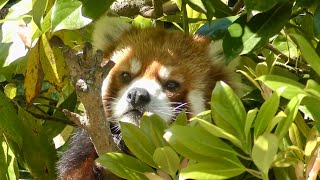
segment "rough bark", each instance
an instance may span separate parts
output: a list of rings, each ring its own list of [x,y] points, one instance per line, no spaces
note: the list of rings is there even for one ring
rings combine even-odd
[[[92,141],[99,156],[107,152],[119,151],[112,138],[109,123],[105,116],[101,96],[101,87],[103,79],[112,67],[112,64],[108,64],[103,69],[100,65],[101,61],[102,63],[103,56],[101,52],[95,52],[91,49],[90,45],[86,45],[85,49],[81,52],[77,52],[73,50],[66,46],[63,46],[63,49],[65,60],[70,71],[70,79],[73,83],[80,101],[82,102],[85,108],[85,111],[84,115],[77,114],[64,109],[64,112],[70,119],[79,126],[85,129],[90,135]]]

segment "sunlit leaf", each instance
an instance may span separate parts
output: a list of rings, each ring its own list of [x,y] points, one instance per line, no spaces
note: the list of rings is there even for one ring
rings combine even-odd
[[[143,174],[146,172],[154,172],[154,170],[150,167],[138,159],[134,157],[125,154],[117,153],[106,153],[108,154],[101,155],[96,161],[100,163],[109,170],[116,175],[125,179],[139,180],[143,180],[143,179],[147,180],[147,177]]]
[[[318,54],[317,54],[315,50],[307,40],[302,36],[298,34],[288,34],[292,37],[293,37],[301,51],[303,57],[310,65],[315,72],[319,75],[320,75],[320,58]]]
[[[290,140],[294,146],[296,146],[301,149],[305,148],[303,147],[305,143],[304,140],[306,139],[303,139],[301,135],[302,135],[297,126],[295,123],[292,123],[289,129],[289,136]]]
[[[284,118],[287,118],[287,115],[282,111],[280,111],[271,121],[268,125],[265,131],[265,134],[271,133],[274,128],[274,126],[275,128],[277,124],[282,121],[286,119]]]
[[[0,151],[0,155],[1,159],[0,164],[0,179],[6,180],[17,179],[18,179],[19,174],[18,171],[18,165],[17,160],[14,154],[7,143],[1,133],[0,138],[0,144],[1,142]]]
[[[6,5],[9,0],[0,0],[0,9],[1,9]]]
[[[284,77],[273,75],[266,75],[258,78],[256,79],[261,81],[274,91],[275,91],[281,88],[283,91],[281,94],[281,96],[286,97],[284,98],[290,99],[297,95],[298,94],[306,94],[306,92],[302,89],[304,89],[304,85],[300,84],[300,83]]]
[[[8,98],[12,99],[16,96],[16,92],[17,90],[16,85],[12,83],[9,83],[5,86],[4,91],[7,97],[10,97]]]
[[[196,120],[199,119],[203,120],[209,123],[212,123],[212,115],[211,110],[206,110],[208,111],[204,111],[191,118],[190,121]]]
[[[319,104],[320,104],[320,100],[317,99],[313,97],[308,97],[308,96],[303,99],[303,103],[306,107],[308,111],[312,114],[312,116],[315,121],[315,128],[316,126],[319,131],[320,131],[320,119],[319,106],[315,106]]]
[[[195,124],[202,128],[205,132],[206,131],[211,134],[217,137],[226,139],[230,141],[237,146],[241,148],[242,148],[242,144],[240,140],[236,137],[224,130],[217,126],[213,124],[203,120],[199,118],[195,118],[193,121],[195,122]]]
[[[311,79],[310,78],[307,82],[305,89],[305,91],[306,91],[311,94],[315,96],[320,99],[320,85],[315,81]]]
[[[255,120],[257,112],[258,114],[258,110],[256,107],[255,109],[249,110],[247,113],[246,121],[245,126],[244,132],[246,136],[246,139],[250,138],[249,137],[250,131],[254,120]]]
[[[180,125],[187,125],[187,121],[188,119],[186,114],[185,111],[183,111],[180,113],[179,114],[176,118],[176,119],[173,123],[173,124]]]
[[[226,122],[235,129],[237,134],[235,135],[238,136],[241,140],[245,137],[243,132],[245,123],[246,116],[246,112],[243,105],[241,101],[228,85],[223,82],[219,81],[216,85],[213,91],[212,96],[211,103],[212,109],[214,109],[219,116],[221,116],[224,121]]]
[[[305,96],[300,94],[291,99],[287,106],[286,107],[285,111],[284,111],[287,116],[284,120],[280,121],[276,129],[275,134],[278,138],[280,140],[283,138],[288,131],[296,116],[298,111],[298,108],[302,100]]]
[[[275,115],[279,107],[280,99],[280,97],[279,92],[276,91],[264,102],[259,111],[256,118],[254,128],[254,134],[255,138],[256,138],[264,133],[265,130]]]
[[[36,25],[40,28],[41,26],[41,21],[42,19],[48,4],[48,0],[33,0],[33,6],[32,13],[33,19]]]
[[[202,1],[196,0],[188,0],[188,4],[193,8],[198,11],[204,13],[206,13],[208,19],[212,19],[212,17],[215,17],[220,18],[232,15],[232,12],[230,8],[220,0],[200,0]]]
[[[153,155],[154,162],[157,164],[160,169],[172,176],[176,176],[175,175],[180,165],[180,161],[179,157],[175,151],[170,147],[168,146],[164,146],[166,147],[158,148],[156,149]]]
[[[145,113],[141,119],[140,122],[140,127],[144,132],[152,143],[157,147],[161,147],[166,146],[168,145],[163,136],[167,127],[167,126],[164,120],[159,117],[159,116],[155,114],[151,114]]]
[[[120,124],[122,136],[124,141],[126,145],[133,154],[138,158],[144,162],[154,167],[158,167],[157,166],[153,160],[153,155],[154,151],[156,148],[149,138],[143,131],[143,130],[132,124],[128,123],[121,122]]]
[[[53,7],[52,15],[51,20],[52,18],[51,26],[52,24],[52,32],[57,31],[63,29],[67,29],[72,30],[79,29],[90,23],[92,20],[83,16],[81,11],[82,5],[83,4],[79,1],[75,0],[56,0],[56,1]]]
[[[242,16],[235,21],[233,23],[228,29],[228,32],[224,38],[223,43],[223,48],[227,58],[228,63],[239,55],[246,54],[250,52],[259,48],[267,43],[270,38],[278,33],[288,21],[290,17],[291,13],[292,3],[281,3],[270,10],[264,13],[259,14],[255,16],[247,23],[247,16]]]
[[[265,177],[269,176],[268,175],[269,168],[270,168],[274,157],[276,154],[278,149],[278,145],[279,141],[277,137],[271,134],[267,134],[265,135],[259,136],[257,140],[255,142],[252,151],[252,157],[253,161],[262,172]]]
[[[237,157],[237,152],[235,151],[228,145],[218,138],[200,128],[197,127],[183,126],[176,125],[169,128],[164,136],[167,141],[176,151],[184,156],[196,161],[201,162],[206,161],[212,159],[220,158],[236,162],[239,161]]]
[[[96,19],[99,17],[108,10],[111,5],[115,0],[93,0],[95,1],[89,0],[79,0],[82,2],[83,6],[82,8],[84,16],[92,19]]]
[[[180,177],[184,179],[194,179],[211,180],[216,179],[214,180],[224,179],[228,179],[232,177],[236,176],[242,173],[246,170],[244,166],[240,163],[238,162],[226,161],[219,159],[218,159],[208,162],[202,162],[188,165],[186,168],[182,169],[181,174],[180,172]]]

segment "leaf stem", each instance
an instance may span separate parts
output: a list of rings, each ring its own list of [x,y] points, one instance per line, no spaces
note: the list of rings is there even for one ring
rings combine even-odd
[[[251,169],[246,169],[248,173],[249,173],[254,176],[260,179],[263,179],[262,175],[261,177],[261,172]]]

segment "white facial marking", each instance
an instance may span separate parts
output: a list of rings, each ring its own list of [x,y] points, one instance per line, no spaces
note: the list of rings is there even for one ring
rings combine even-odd
[[[158,74],[161,79],[165,80],[169,79],[170,75],[170,74],[172,71],[172,67],[166,67],[162,66],[159,71]]]
[[[166,94],[162,91],[162,87],[160,83],[155,80],[140,78],[142,79],[137,79],[132,82],[125,88],[119,91],[119,95],[115,102],[117,102],[112,108],[113,111],[115,116],[120,117],[124,114],[127,109],[129,105],[127,101],[127,95],[130,90],[134,88],[143,88],[147,90],[150,96],[150,103],[146,105],[145,109],[147,112],[151,112],[156,114],[163,118],[164,120],[169,121],[170,121],[174,114],[173,115],[172,109],[173,109],[169,104],[169,100]],[[130,119],[126,118],[122,119],[119,120],[121,121],[130,121]]]
[[[101,90],[101,95],[103,98],[106,94],[108,88],[109,90],[109,88],[111,81],[111,76],[109,75],[103,80]]]
[[[204,101],[204,97],[203,99],[204,95],[203,92],[202,92],[198,90],[193,90],[189,92],[187,97],[191,105],[191,110],[194,116],[205,110]]]
[[[138,62],[138,60],[134,58],[134,60],[133,58],[130,62],[130,71],[131,73],[136,74],[140,71],[141,67],[141,64],[139,60]]]
[[[130,47],[126,47],[124,48],[113,52],[110,58],[110,60],[114,62],[114,63],[118,63],[118,61],[125,58],[132,50],[132,48]]]

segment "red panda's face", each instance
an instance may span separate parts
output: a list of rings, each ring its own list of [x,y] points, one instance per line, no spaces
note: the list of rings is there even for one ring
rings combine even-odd
[[[226,82],[231,82],[232,77],[230,72],[217,57],[210,48],[210,41],[202,37],[196,36],[188,36],[180,32],[155,29],[148,29],[142,30],[132,29],[123,35],[117,43],[113,45],[115,50],[107,53],[108,58],[116,63],[115,65],[103,82],[102,93],[106,114],[111,120],[129,122],[138,125],[140,118],[144,112],[151,112],[158,115],[169,123],[180,111],[185,110],[189,116],[193,116],[207,109],[213,87],[217,81],[222,80]]]

